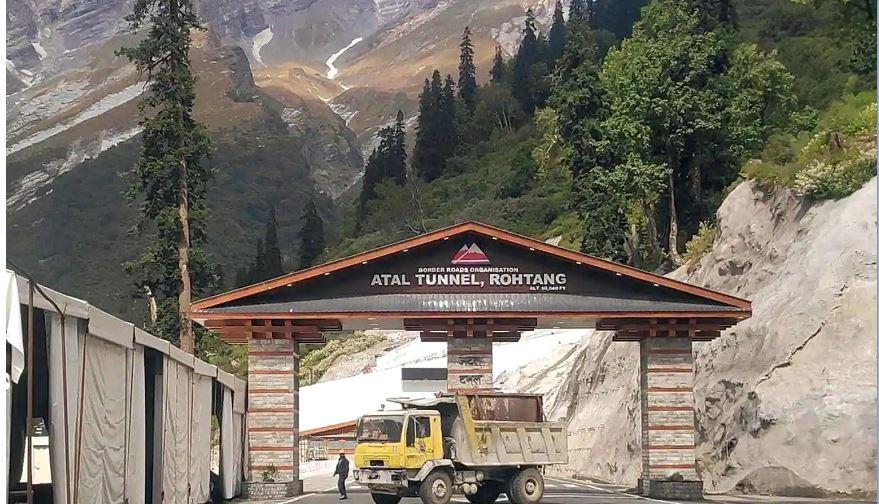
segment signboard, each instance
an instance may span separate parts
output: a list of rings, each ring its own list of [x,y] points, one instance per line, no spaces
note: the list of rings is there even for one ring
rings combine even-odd
[[[526,247],[513,245],[478,233],[463,234],[402,251],[339,270],[325,273],[311,279],[248,298],[250,304],[303,301],[307,300],[414,294],[515,294],[591,296],[602,310],[639,308],[635,300],[670,302],[694,302],[694,296],[666,289],[660,290],[653,284],[626,277],[621,274],[552,255]]]
[[[410,269],[390,266],[385,270],[373,271],[369,277],[369,290],[377,293],[398,292],[403,288],[429,288],[434,292],[453,290],[457,292],[563,292],[567,289],[568,273],[559,269],[554,269],[545,264],[506,260],[496,265],[476,241],[467,241],[452,255],[448,256],[445,262],[437,261],[427,265],[413,265]]]

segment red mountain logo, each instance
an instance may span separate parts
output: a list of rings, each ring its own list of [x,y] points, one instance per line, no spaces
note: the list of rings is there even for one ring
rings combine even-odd
[[[451,262],[452,265],[481,265],[490,264],[490,261],[483,251],[474,243],[467,245],[463,245],[461,249],[456,253]]]

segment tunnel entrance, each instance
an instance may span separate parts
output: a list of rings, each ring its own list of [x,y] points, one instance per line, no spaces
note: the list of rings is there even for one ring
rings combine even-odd
[[[193,318],[217,332],[229,343],[249,345],[248,410],[249,474],[252,481],[272,465],[279,472],[276,481],[289,482],[288,495],[302,493],[299,475],[298,384],[298,348],[301,343],[324,343],[326,332],[369,329],[418,331],[422,341],[447,342],[447,390],[473,392],[492,389],[492,343],[518,341],[523,332],[541,328],[592,328],[615,331],[614,341],[639,343],[640,351],[642,438],[641,492],[650,496],[700,494],[702,485],[695,467],[692,342],[716,339],[721,331],[750,316],[751,302],[579,253],[476,222],[467,222],[195,302]]]

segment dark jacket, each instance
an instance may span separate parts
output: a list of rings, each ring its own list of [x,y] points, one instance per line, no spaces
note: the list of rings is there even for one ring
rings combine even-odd
[[[348,478],[349,468],[349,460],[346,458],[340,458],[337,463],[334,475],[338,475],[344,478]]]

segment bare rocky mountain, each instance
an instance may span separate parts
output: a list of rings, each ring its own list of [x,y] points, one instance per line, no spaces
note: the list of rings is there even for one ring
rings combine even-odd
[[[288,241],[289,267],[296,267],[296,217],[308,194],[318,193],[328,220],[335,218],[331,203],[360,181],[364,158],[373,148],[377,131],[403,110],[408,125],[416,125],[417,95],[422,80],[435,68],[455,74],[461,33],[466,24],[473,30],[479,79],[486,79],[488,64],[498,43],[511,53],[517,42],[526,7],[535,7],[540,21],[549,21],[551,0],[199,0],[195,3],[206,30],[195,34],[192,61],[198,77],[196,115],[209,126],[220,146],[212,222],[233,242],[215,250],[228,278],[247,257],[269,207],[290,201],[280,220]],[[124,185],[119,177],[135,163],[138,137],[137,104],[144,89],[141,77],[116,50],[138,43],[124,19],[134,0],[29,0],[10,3],[7,10],[7,204],[11,250],[20,263],[43,281],[96,301],[107,295],[106,285],[128,285],[120,264],[133,258],[137,240],[103,228],[92,236],[94,254],[71,255],[93,221],[128,229],[135,217],[121,195]],[[124,293],[107,300],[104,305],[122,317],[133,303]],[[77,209],[59,212],[59,205]]]
[[[854,194],[839,201],[809,202],[784,189],[771,189],[743,182],[728,197],[718,211],[718,234],[712,250],[696,264],[673,272],[673,277],[753,300],[753,316],[710,343],[696,344],[697,464],[709,492],[733,491],[795,495],[876,495],[876,289],[876,178]],[[596,332],[586,339],[576,354],[545,365],[568,368],[567,378],[560,384],[540,379],[543,373],[535,372],[530,387],[552,395],[552,416],[570,418],[570,444],[576,455],[566,472],[634,486],[640,472],[640,421],[638,387],[638,349],[636,343],[612,343],[610,333]]]
[[[417,93],[421,83],[435,67],[446,73],[456,73],[461,28],[468,24],[473,31],[479,77],[484,79],[497,44],[512,53],[517,43],[525,9],[533,6],[542,22],[549,22],[551,0],[200,0],[196,5],[207,30],[201,58],[213,65],[234,47],[240,48],[257,86],[284,100],[307,103],[314,128],[303,135],[316,141],[305,155],[316,168],[318,188],[335,199],[358,179],[362,161],[348,152],[370,152],[378,129],[393,120],[397,109],[403,110],[409,123],[414,124]],[[10,3],[7,13],[8,153],[25,158],[40,150],[40,160],[10,177],[8,206],[13,212],[38,197],[58,175],[137,135],[134,107],[143,89],[132,67],[113,53],[119,48],[136,42],[123,19],[131,9],[132,0],[87,1],[83,0],[34,0]],[[226,110],[223,97],[201,90],[200,102],[203,115]],[[201,68],[204,88],[220,89],[211,69]],[[323,108],[320,102],[328,102],[332,110]],[[288,118],[304,115],[289,111]],[[343,143],[330,136],[337,132]],[[295,127],[302,133],[302,120]],[[228,117],[219,122],[229,126]]]

